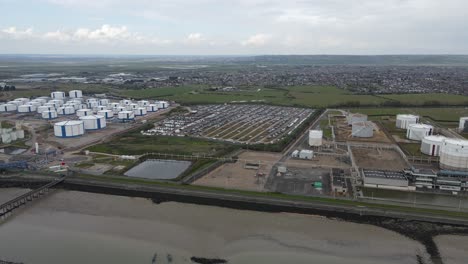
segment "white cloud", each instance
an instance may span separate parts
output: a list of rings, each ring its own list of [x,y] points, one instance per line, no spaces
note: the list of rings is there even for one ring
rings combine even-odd
[[[15,27],[7,27],[9,28],[2,29],[0,32],[0,37],[2,37],[14,39],[22,39],[29,38],[33,36],[33,30],[32,28],[28,28],[24,30],[19,30]]]
[[[249,37],[247,40],[241,42],[242,45],[245,46],[263,46],[267,44],[271,39],[272,38],[271,35],[267,34],[261,34],[261,33]]]
[[[200,33],[191,33],[186,37],[185,42],[191,44],[199,44],[205,41],[206,40],[202,34]]]

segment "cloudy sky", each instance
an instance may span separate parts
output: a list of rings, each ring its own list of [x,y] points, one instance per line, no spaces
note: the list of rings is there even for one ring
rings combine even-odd
[[[468,54],[468,0],[252,0],[0,0],[0,53],[69,54],[136,54],[169,55],[306,54]]]

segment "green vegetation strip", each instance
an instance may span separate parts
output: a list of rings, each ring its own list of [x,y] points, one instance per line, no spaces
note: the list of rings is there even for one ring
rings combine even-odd
[[[84,175],[82,174],[77,176],[82,179],[98,180],[104,183],[107,182],[125,184],[137,184],[151,186],[169,187],[189,190],[210,191],[255,197],[266,198],[271,198],[294,201],[317,202],[333,205],[354,206],[359,206],[378,209],[388,210],[398,212],[419,213],[431,216],[442,216],[468,219],[468,213],[462,212],[451,211],[432,209],[413,207],[408,207],[393,205],[368,203],[349,200],[345,200],[319,197],[315,197],[301,196],[267,192],[259,192],[239,190],[227,189],[215,187],[200,186],[192,185],[182,185],[174,183],[156,181],[141,179],[112,176],[100,176]]]

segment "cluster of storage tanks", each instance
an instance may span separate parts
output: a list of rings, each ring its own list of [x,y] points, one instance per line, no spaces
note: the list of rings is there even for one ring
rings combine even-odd
[[[422,140],[421,147],[421,152],[427,155],[432,156],[436,156],[440,157],[440,168],[447,170],[464,171],[468,171],[468,140],[447,138],[443,136],[427,136]]]
[[[420,117],[416,115],[406,114],[399,114],[396,118],[396,127],[402,129],[406,129],[406,137],[411,140],[422,141],[425,137],[433,135],[434,131],[434,127],[431,125],[419,123]]]
[[[347,121],[348,125],[352,126],[352,131],[351,133],[352,137],[365,138],[370,138],[374,136],[374,125],[372,122],[368,121],[368,116],[363,114],[355,113],[349,113],[347,117]]]
[[[22,127],[10,128],[2,128],[0,125],[0,142],[6,144],[8,144],[12,142],[20,139],[24,139],[25,135],[25,133],[23,129],[20,128]]]
[[[83,135],[86,130],[98,130],[106,127],[106,119],[110,119],[116,116],[118,120],[125,122],[126,121],[134,120],[136,116],[144,116],[149,112],[153,112],[169,107],[168,101],[154,101],[152,102],[145,100],[135,102],[131,100],[122,100],[119,102],[112,102],[108,99],[102,99],[90,98],[84,99],[82,91],[78,90],[73,90],[68,93],[68,100],[65,92],[57,91],[51,93],[50,97],[39,97],[32,100],[25,98],[19,98],[0,105],[0,112],[36,113],[40,114],[42,118],[48,120],[57,118],[60,115],[76,115],[80,120],[59,122],[54,125],[54,132],[56,136],[65,138]]]

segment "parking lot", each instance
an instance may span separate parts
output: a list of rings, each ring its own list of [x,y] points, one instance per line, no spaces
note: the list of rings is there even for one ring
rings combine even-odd
[[[224,105],[200,105],[191,107],[189,113],[183,113],[169,117],[162,121],[155,124],[155,128],[145,132],[149,134],[166,135],[185,135],[222,140],[233,142],[250,144],[265,143],[273,143],[279,141],[286,135],[290,133],[307,119],[315,110],[300,108],[259,105],[237,105],[233,104],[229,105]]]

